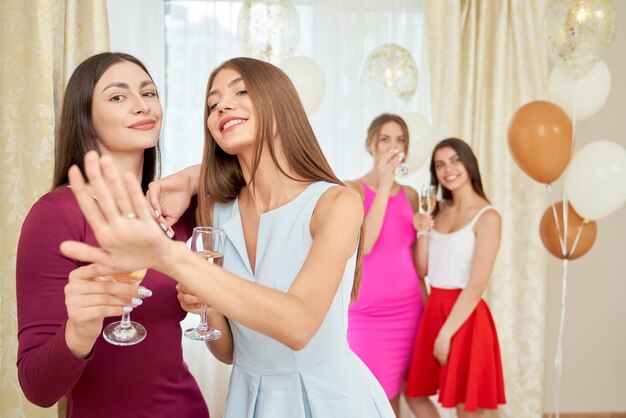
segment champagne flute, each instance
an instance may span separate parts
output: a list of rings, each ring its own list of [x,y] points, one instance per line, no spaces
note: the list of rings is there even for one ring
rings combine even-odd
[[[104,328],[102,333],[105,340],[113,345],[122,346],[127,346],[134,345],[144,340],[147,334],[146,328],[142,325],[134,321],[130,321],[130,312],[125,312],[120,321],[114,322],[108,325]],[[127,273],[116,273],[111,275],[116,281],[131,284],[138,286],[146,275],[147,269],[142,269]]]
[[[405,157],[405,153],[396,148],[394,149],[397,150],[398,154],[397,158],[398,158],[401,163],[396,167],[395,172],[395,177],[399,179],[401,179],[407,177],[410,173],[410,168],[404,161]]]
[[[436,194],[437,188],[433,185],[427,185],[420,188],[419,197],[419,205],[418,212],[423,213],[429,215],[433,212],[436,202]],[[418,232],[418,236],[427,235],[429,234],[430,228],[426,231],[422,231]]]
[[[191,248],[197,255],[211,263],[223,266],[223,258],[225,243],[225,233],[223,229],[212,227],[194,227],[191,241]],[[221,331],[210,327],[207,323],[206,312],[207,308],[206,304],[202,304],[200,318],[200,324],[194,328],[187,329],[184,334],[187,338],[200,341],[208,341],[215,340],[221,337]]]

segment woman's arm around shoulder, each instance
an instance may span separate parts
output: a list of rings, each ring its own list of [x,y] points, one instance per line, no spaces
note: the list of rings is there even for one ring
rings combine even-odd
[[[158,221],[164,231],[169,232],[168,236],[172,238],[174,234],[172,227],[180,218],[189,207],[192,198],[198,191],[201,165],[194,165],[176,173],[170,175],[159,180],[155,180],[150,183],[148,191],[146,195],[148,201],[153,210]]]

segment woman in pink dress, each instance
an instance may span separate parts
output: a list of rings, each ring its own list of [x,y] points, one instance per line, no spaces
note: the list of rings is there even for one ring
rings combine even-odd
[[[366,144],[367,150],[374,158],[374,165],[366,175],[356,181],[345,182],[348,186],[359,192],[362,196],[366,213],[362,271],[362,283],[358,300],[353,302],[349,310],[348,339],[351,348],[371,370],[383,387],[395,413],[399,416],[399,397],[402,390],[426,293],[423,281],[418,276],[415,263],[416,247],[416,231],[413,221],[418,209],[418,194],[413,188],[395,183],[395,172],[408,148],[408,129],[403,119],[397,115],[383,114],[373,120],[368,129]]]

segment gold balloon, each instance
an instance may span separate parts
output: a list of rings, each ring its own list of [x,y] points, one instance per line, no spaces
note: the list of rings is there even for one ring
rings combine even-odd
[[[544,38],[550,54],[554,61],[573,76],[581,75],[593,67],[601,58],[606,49],[610,46],[614,39],[616,28],[616,12],[613,0],[549,0],[544,14],[543,23]]]

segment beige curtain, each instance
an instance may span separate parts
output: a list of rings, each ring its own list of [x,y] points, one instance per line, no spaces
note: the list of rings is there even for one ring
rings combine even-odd
[[[29,403],[23,396],[17,380],[16,358],[17,346],[17,326],[15,292],[15,264],[16,246],[22,222],[30,207],[38,197],[50,189],[53,164],[55,122],[60,108],[62,89],[76,65],[92,54],[108,50],[108,30],[105,0],[2,0],[0,18],[0,161],[0,280],[0,417],[56,417],[56,408],[44,410]]]
[[[545,189],[529,179],[517,168],[508,151],[506,130],[508,121],[515,110],[527,102],[547,98],[548,60],[542,38],[541,23],[544,7],[544,0],[465,0],[449,1],[429,0],[425,4],[429,46],[433,127],[437,138],[456,136],[469,142],[477,154],[487,194],[502,215],[503,223],[502,245],[486,296],[497,324],[503,356],[507,405],[498,411],[501,417],[541,417],[542,410],[545,327],[545,301],[547,270],[547,257],[537,233],[540,218],[548,202]]]

